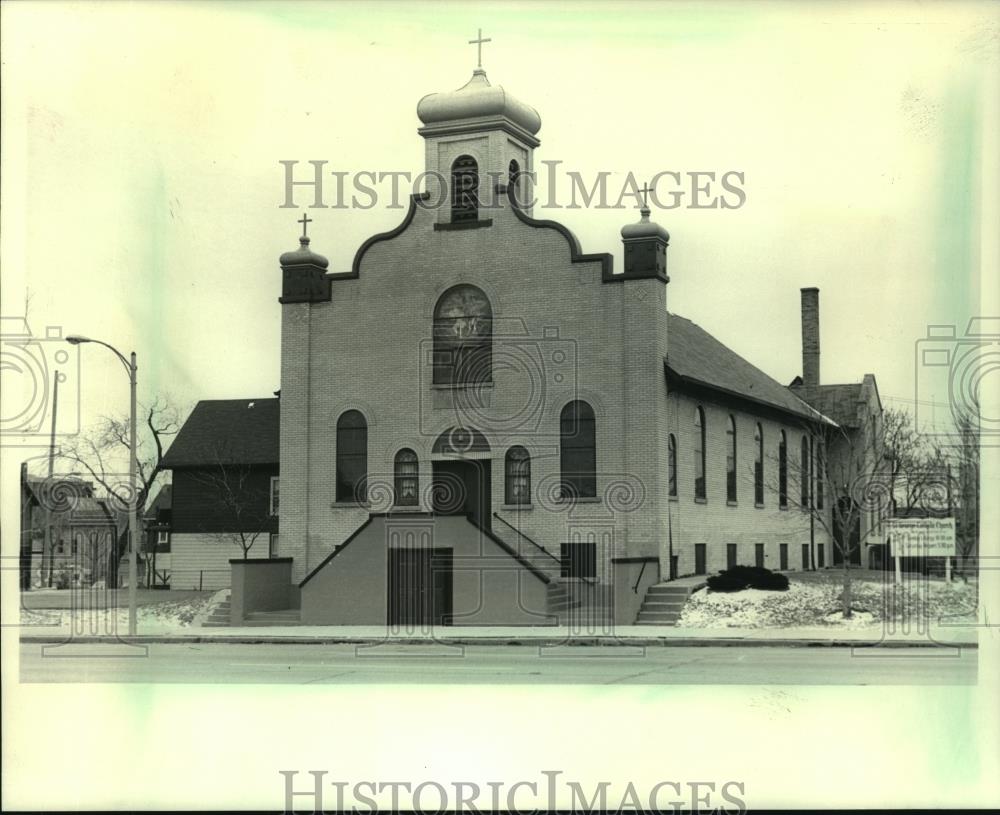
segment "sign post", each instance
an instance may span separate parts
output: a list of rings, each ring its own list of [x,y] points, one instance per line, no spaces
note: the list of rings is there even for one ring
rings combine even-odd
[[[955,554],[955,518],[907,518],[905,519],[888,519],[888,530],[892,555],[895,559],[897,583],[901,582],[901,571],[900,558],[905,556],[922,557],[941,557],[945,558],[946,580],[951,581],[951,560]]]

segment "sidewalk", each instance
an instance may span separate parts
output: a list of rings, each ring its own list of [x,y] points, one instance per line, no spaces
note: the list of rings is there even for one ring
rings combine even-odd
[[[884,630],[880,627],[857,629],[822,627],[783,629],[700,629],[663,626],[623,626],[607,630],[584,630],[559,627],[444,627],[431,631],[392,630],[383,626],[315,626],[208,628],[185,627],[168,632],[142,634],[142,628],[135,642],[147,643],[312,644],[320,645],[377,643],[386,642],[411,645],[442,643],[465,645],[604,646],[696,646],[901,647],[978,647],[979,631],[988,636],[999,629],[934,625],[927,631]],[[124,628],[121,635],[75,634],[63,626],[20,626],[20,641],[27,643],[76,643],[111,642],[127,639]]]

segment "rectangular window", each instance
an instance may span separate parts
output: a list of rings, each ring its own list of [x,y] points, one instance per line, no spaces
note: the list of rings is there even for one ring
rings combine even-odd
[[[270,482],[269,513],[270,516],[277,516],[279,509],[279,477],[271,477]]]
[[[738,558],[737,553],[737,544],[731,543],[727,545],[727,568],[732,568],[736,566]]]
[[[561,548],[561,577],[596,578],[596,543],[562,543]]]
[[[782,571],[787,571],[789,567],[788,560],[788,544],[781,543],[779,549],[779,569]]]
[[[699,575],[703,575],[707,573],[706,551],[706,544],[700,543],[695,545],[695,574]]]
[[[817,568],[825,568],[825,555],[824,544],[818,544],[817,549]]]
[[[278,542],[279,538],[278,533],[271,533],[269,537],[269,548],[268,557],[273,558],[277,557],[278,549]]]
[[[763,568],[765,564],[765,546],[761,543],[757,543],[755,546],[755,565],[758,567]]]
[[[156,547],[156,551],[161,552],[170,552],[170,531],[159,531],[157,534]]]
[[[802,550],[802,568],[804,571],[809,570],[810,566],[809,548],[809,544],[803,544],[801,548]]]

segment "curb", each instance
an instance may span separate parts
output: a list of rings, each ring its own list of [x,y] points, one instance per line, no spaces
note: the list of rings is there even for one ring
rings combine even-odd
[[[340,636],[316,637],[234,635],[230,636],[204,635],[175,636],[165,635],[140,635],[133,638],[86,635],[73,637],[50,634],[21,635],[20,642],[26,644],[124,644],[128,645],[173,644],[328,645],[366,645],[385,644],[415,646],[428,645],[494,646],[589,647],[809,647],[854,648],[978,648],[978,643],[944,642],[928,640],[910,640],[788,639],[657,637],[641,637],[619,638],[606,636],[513,638],[509,637],[443,637],[439,638],[361,637]]]

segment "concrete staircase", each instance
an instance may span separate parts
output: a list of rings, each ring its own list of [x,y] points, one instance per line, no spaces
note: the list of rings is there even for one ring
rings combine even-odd
[[[246,626],[292,626],[300,624],[300,611],[297,609],[283,609],[281,610],[252,612],[248,614],[243,623]]]
[[[203,622],[202,627],[230,627],[230,609],[231,605],[229,596],[213,609],[207,619]]]
[[[696,585],[676,585],[669,582],[663,582],[649,587],[638,615],[635,625],[646,625],[675,626],[681,615],[684,606],[692,592],[700,586]]]

